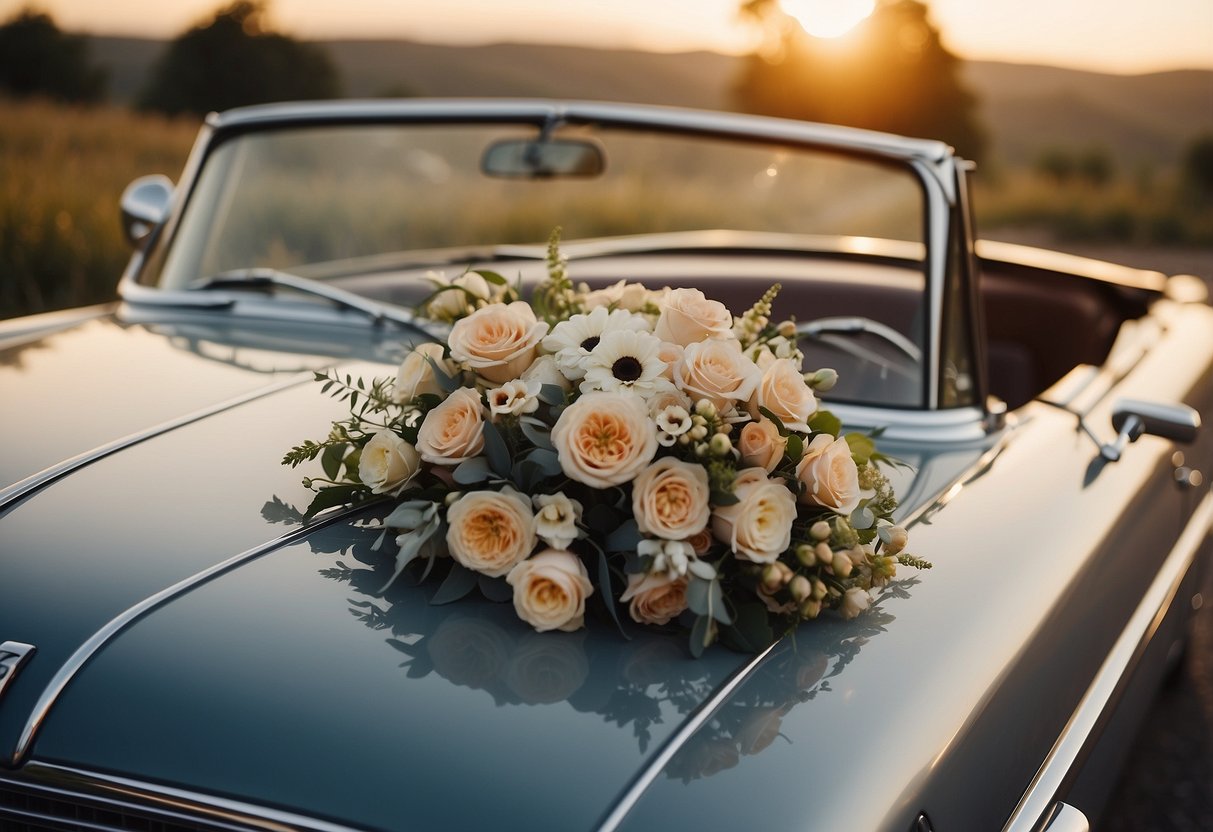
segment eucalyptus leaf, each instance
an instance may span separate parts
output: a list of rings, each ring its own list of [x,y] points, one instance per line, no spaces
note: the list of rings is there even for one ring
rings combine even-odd
[[[363,487],[359,485],[341,485],[322,488],[313,499],[304,513],[303,519],[305,523],[313,519],[317,514],[326,509],[352,502],[354,493]]]
[[[710,616],[710,587],[711,581],[706,581],[697,577],[692,577],[688,584],[686,595],[687,603],[690,610],[700,616]]]
[[[430,605],[442,605],[461,599],[471,592],[478,584],[479,573],[452,562],[450,571],[430,601]]]
[[[463,386],[460,379],[450,376],[437,363],[431,356],[426,356],[426,360],[432,368],[435,378],[440,387],[447,393],[452,393],[459,389]]]
[[[483,269],[470,270],[479,275],[492,285],[503,286],[508,286],[508,282],[506,278],[494,271]]]
[[[876,519],[874,512],[866,505],[862,505],[853,511],[850,517],[850,523],[855,530],[866,530],[874,526]]]
[[[382,595],[399,577],[407,566],[417,557],[426,541],[437,529],[439,525],[435,517],[431,522],[419,529],[400,535],[396,538],[399,548],[392,575],[381,588],[378,594]]]
[[[554,450],[539,448],[535,448],[527,457],[528,461],[537,465],[544,475],[550,477],[559,475],[564,471],[558,455]]]
[[[638,528],[636,520],[632,518],[625,521],[607,535],[603,545],[606,550],[612,552],[634,552],[642,538]]]
[[[790,433],[787,438],[785,452],[792,462],[797,463],[802,459],[804,450],[804,443],[801,436],[794,433]]]
[[[511,463],[509,450],[504,438],[496,426],[492,422],[484,421],[483,426],[484,448],[488,463],[493,472],[502,477],[509,477],[511,470]]]
[[[524,436],[539,449],[554,451],[554,446],[551,441],[550,434],[545,424],[536,419],[523,417],[519,423]]]
[[[540,390],[538,397],[540,401],[546,404],[555,406],[564,404],[565,398],[565,392],[560,386],[552,384],[542,384]]]
[[[710,491],[710,501],[713,505],[720,506],[734,505],[740,502],[739,498],[734,494],[728,492],[717,490]]]
[[[690,641],[690,651],[693,657],[699,658],[710,643],[713,635],[713,631],[710,616],[700,615],[696,619],[691,630]]]
[[[711,616],[720,623],[726,625],[732,624],[732,618],[725,607],[722,589],[719,580],[713,580],[709,582],[709,607]]]
[[[609,614],[621,635],[628,641],[632,638],[624,628],[615,603],[615,597],[611,584],[611,576],[609,564],[605,553],[599,548],[598,555],[597,582],[600,596]]]
[[[455,482],[461,485],[470,485],[482,482],[490,477],[491,473],[488,463],[484,457],[472,457],[463,461],[454,469],[452,476]]]

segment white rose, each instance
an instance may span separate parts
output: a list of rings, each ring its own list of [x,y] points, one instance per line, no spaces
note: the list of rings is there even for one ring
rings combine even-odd
[[[710,518],[709,498],[710,492],[707,471],[703,466],[666,457],[656,461],[637,476],[633,485],[632,509],[640,532],[669,540],[683,540],[706,528]]]
[[[467,314],[492,299],[492,289],[482,276],[474,272],[468,272],[450,281],[440,272],[428,272],[426,277],[442,286],[459,287],[445,289],[434,296],[426,306],[426,316],[440,320],[453,320]]]
[[[827,434],[819,434],[810,441],[796,470],[797,478],[806,486],[800,498],[802,502],[827,508],[844,515],[849,515],[857,507],[861,497],[857,467],[851,455],[850,447],[843,437],[835,439]]]
[[[501,383],[518,378],[530,365],[535,357],[538,345],[548,331],[547,322],[538,321],[530,305],[523,301],[507,304],[494,304],[483,307],[455,323],[448,338],[451,356],[455,360],[466,364],[490,382]]]
[[[507,581],[513,588],[514,607],[519,617],[541,632],[555,629],[571,631],[581,628],[584,623],[585,601],[594,591],[585,568],[579,558],[566,551],[546,549],[523,561],[513,568],[507,576]]]
[[[871,605],[871,598],[867,591],[860,588],[855,587],[846,590],[841,599],[839,606],[839,610],[844,619],[853,619]]]
[[[424,343],[417,346],[406,355],[398,369],[393,394],[394,400],[398,403],[407,403],[422,395],[432,394],[444,397],[445,393],[438,381],[430,359],[444,372],[449,376],[455,375],[455,369],[443,356],[443,345],[436,343]]]
[[[749,400],[762,376],[761,372],[753,362],[744,356],[739,343],[734,340],[709,340],[693,343],[685,347],[682,360],[675,365],[674,380],[676,385],[694,400],[707,399],[720,411],[726,411],[732,405]]]
[[[619,599],[623,602],[629,602],[629,614],[636,623],[661,625],[665,624],[683,612],[687,607],[686,593],[689,581],[687,577],[672,577],[667,573],[629,574],[629,585]]]
[[[766,408],[778,418],[786,428],[804,433],[809,432],[808,419],[817,410],[817,401],[794,360],[786,358],[774,359],[765,369],[752,399],[754,415],[758,413],[758,407]]]
[[[786,449],[787,439],[780,436],[777,427],[769,419],[761,418],[760,420],[746,423],[741,431],[738,443],[738,450],[741,455],[741,460],[744,465],[761,467],[769,473],[774,470],[782,459]]]
[[[713,530],[718,539],[728,544],[738,558],[760,563],[773,563],[790,545],[792,525],[796,518],[796,498],[781,479],[770,479],[763,468],[747,468],[739,472],[734,482],[734,493],[738,500],[735,504],[715,507],[712,520]]]
[[[363,483],[372,487],[372,492],[377,494],[386,492],[406,482],[418,471],[420,460],[417,450],[392,431],[383,430],[376,433],[363,448],[359,462],[359,477]]]
[[[484,446],[484,408],[478,392],[471,388],[460,388],[450,395],[447,399],[427,413],[418,431],[417,450],[424,461],[440,465],[457,465],[467,459],[479,455]]]
[[[733,316],[721,302],[707,299],[699,289],[682,288],[671,290],[662,301],[660,316],[653,332],[662,340],[683,346],[708,339],[724,339],[732,337]]]
[[[633,283],[628,283],[623,279],[616,283],[602,289],[587,292],[581,299],[586,310],[590,310],[602,306],[622,309],[632,312],[640,312],[649,300],[649,292],[643,284]]]
[[[561,492],[553,495],[533,495],[532,500],[536,513],[537,535],[549,546],[556,549],[567,549],[574,539],[583,536],[576,524],[581,518],[583,508],[581,502],[569,498]]]
[[[528,382],[521,379],[508,382],[500,387],[489,390],[486,395],[491,412],[494,416],[507,415],[519,415],[533,413],[538,407],[538,395],[540,391],[540,383],[535,381]]]
[[[658,447],[655,426],[649,416],[646,404],[640,396],[626,392],[593,392],[582,395],[578,400],[563,410],[551,432],[551,440],[557,452],[564,473],[572,479],[595,488],[603,488],[623,484],[633,479],[653,458]]]
[[[447,513],[448,530],[446,537],[449,552],[456,561],[467,568],[492,577],[499,577],[506,574],[529,555],[536,544],[535,519],[528,499],[508,487],[500,491],[476,491],[465,493],[450,506]]]

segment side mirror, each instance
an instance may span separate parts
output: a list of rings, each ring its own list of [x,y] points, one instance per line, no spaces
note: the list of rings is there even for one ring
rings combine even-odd
[[[166,218],[173,194],[173,183],[165,176],[157,174],[138,178],[129,184],[123,192],[120,201],[123,229],[129,244],[135,248],[141,248],[153,229]]]
[[[1168,404],[1126,399],[1121,399],[1114,404],[1111,424],[1118,434],[1116,441],[1100,446],[1101,455],[1110,462],[1118,460],[1127,444],[1136,441],[1142,434],[1149,434],[1188,444],[1197,437],[1201,424],[1199,413],[1192,408],[1182,404]]]

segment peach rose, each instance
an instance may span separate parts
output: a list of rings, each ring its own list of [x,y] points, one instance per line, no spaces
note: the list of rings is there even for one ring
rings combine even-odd
[[[548,323],[537,320],[531,306],[523,301],[507,304],[494,304],[483,307],[455,323],[448,338],[452,358],[467,365],[487,380],[498,384],[518,378],[530,365],[535,357],[538,345],[548,331]]]
[[[555,629],[571,631],[581,628],[584,623],[585,599],[594,592],[586,570],[579,558],[564,550],[546,549],[514,566],[507,576],[507,581],[513,588],[514,607],[519,617],[541,632]]]
[[[800,498],[802,502],[827,508],[844,515],[849,515],[857,507],[861,497],[857,467],[852,457],[849,445],[842,437],[835,439],[827,434],[819,434],[810,441],[796,470],[797,477],[804,484],[805,489]]]
[[[662,301],[660,316],[653,332],[661,340],[684,346],[708,339],[726,339],[731,337],[734,322],[732,314],[721,302],[707,299],[700,290],[688,288],[670,290]]]
[[[447,513],[448,530],[446,537],[448,549],[452,557],[463,566],[491,577],[499,577],[506,574],[529,555],[537,541],[535,520],[529,500],[510,488],[499,491],[476,491],[465,493],[450,506]]]
[[[629,574],[629,585],[619,599],[624,602],[629,602],[629,613],[633,620],[642,624],[665,624],[678,615],[687,608],[686,594],[688,585],[688,577],[672,577],[664,573]]]
[[[640,532],[669,540],[683,540],[704,529],[710,520],[709,498],[710,492],[707,470],[702,466],[666,457],[654,462],[637,476],[633,485],[632,507]]]
[[[812,391],[805,382],[796,362],[787,357],[771,361],[765,368],[761,379],[757,386],[753,400],[753,412],[757,414],[759,406],[767,409],[777,417],[786,428],[802,432],[809,432],[807,421],[817,409],[817,401]]]
[[[738,558],[760,563],[772,563],[790,546],[792,525],[796,517],[796,499],[782,479],[769,479],[764,469],[755,467],[741,470],[734,481],[734,494],[738,499],[738,503],[716,507],[712,519],[713,531],[718,539],[728,544]]]
[[[484,409],[479,393],[473,388],[460,388],[427,413],[418,431],[417,448],[422,460],[439,465],[457,465],[467,459],[478,455],[484,448]]]
[[[363,448],[359,461],[359,477],[363,483],[372,487],[372,492],[377,494],[386,492],[408,481],[417,471],[420,465],[418,451],[394,432],[389,430],[381,430],[375,434]]]
[[[565,474],[576,481],[598,488],[620,485],[633,479],[654,457],[657,447],[656,429],[648,414],[647,406],[639,395],[627,391],[586,393],[562,412],[551,432],[551,439]]]
[[[399,403],[407,403],[422,395],[429,394],[444,396],[444,391],[438,382],[429,358],[448,375],[455,376],[455,369],[443,356],[443,345],[436,343],[424,343],[417,346],[405,356],[398,370],[393,392],[393,399]]]
[[[782,459],[786,449],[787,439],[781,436],[775,424],[768,419],[762,418],[760,420],[746,423],[740,433],[737,448],[741,455],[741,462],[746,466],[763,468],[769,473],[774,470]]]
[[[709,340],[693,343],[685,347],[682,360],[674,366],[674,383],[694,400],[705,398],[711,401],[718,409],[723,410],[732,404],[748,402],[762,376],[761,370],[751,360],[743,355],[739,342],[735,340]]]

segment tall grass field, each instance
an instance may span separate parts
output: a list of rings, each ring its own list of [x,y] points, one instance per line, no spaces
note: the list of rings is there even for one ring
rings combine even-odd
[[[161,173],[177,180],[199,126],[194,119],[169,120],[113,107],[80,109],[42,102],[0,100],[0,319],[114,299],[117,282],[130,253],[120,226],[119,198],[126,184],[142,174]],[[1014,238],[1026,231],[1038,242],[1090,254],[1092,246],[1162,247],[1196,255],[1199,263],[1213,262],[1213,210],[1187,192],[1176,171],[1161,169],[1148,177],[1122,175],[1101,184],[1077,177],[1064,181],[1051,179],[1036,168],[1001,168],[995,177],[978,176],[975,203],[983,236]],[[711,169],[690,176],[680,198],[692,198],[713,174]],[[616,210],[640,211],[637,201],[624,199]]]

